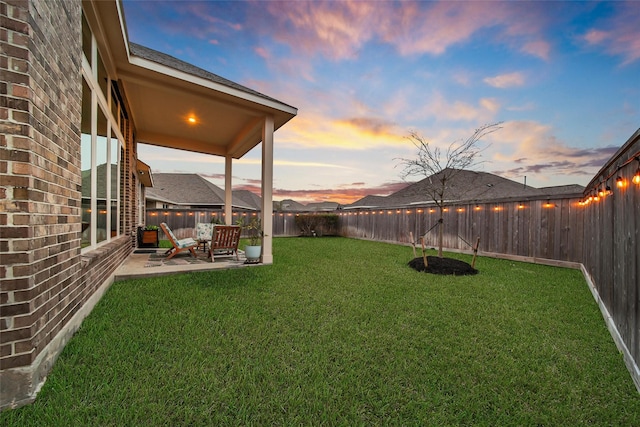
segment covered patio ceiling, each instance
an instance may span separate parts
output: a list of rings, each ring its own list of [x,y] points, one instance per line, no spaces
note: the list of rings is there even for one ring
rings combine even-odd
[[[109,51],[100,53],[110,59],[103,61],[110,66],[109,74],[116,76],[126,95],[125,101],[135,125],[136,142],[238,159],[262,141],[265,117],[273,117],[274,131],[297,115],[297,109],[272,98],[165,54],[126,41],[126,28],[122,6],[119,1],[98,1],[91,3],[94,14],[87,13],[87,19],[96,23],[103,31],[95,36],[106,39],[99,45],[107,46]]]

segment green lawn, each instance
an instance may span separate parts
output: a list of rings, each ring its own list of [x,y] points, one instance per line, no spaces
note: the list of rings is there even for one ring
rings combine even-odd
[[[413,254],[409,247],[339,238],[275,238],[273,266],[180,275],[115,283],[85,322],[59,358],[35,404],[0,414],[0,424],[25,426],[92,425],[194,425],[345,425],[521,425],[640,425],[640,397],[607,330],[596,305],[579,271],[480,257],[477,276],[445,277],[418,273],[406,266]],[[466,255],[449,255],[469,261]]]

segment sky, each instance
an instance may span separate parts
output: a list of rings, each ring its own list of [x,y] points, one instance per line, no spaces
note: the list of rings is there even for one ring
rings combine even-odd
[[[407,136],[414,131],[434,146],[444,149],[471,136],[477,127],[498,122],[501,128],[481,140],[482,156],[476,169],[537,187],[587,183],[640,126],[640,1],[597,2],[403,1],[123,1],[129,40],[158,50],[296,107],[299,114],[274,134],[274,200],[293,199],[302,203],[331,201],[348,204],[368,195],[387,195],[425,176],[402,177],[402,159],[416,159],[418,150]],[[140,144],[137,155],[156,172],[198,173],[224,187],[224,158]],[[260,192],[260,145],[233,164],[233,188]]]

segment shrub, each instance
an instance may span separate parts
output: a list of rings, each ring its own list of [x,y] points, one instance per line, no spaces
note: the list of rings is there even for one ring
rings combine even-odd
[[[302,236],[323,236],[330,235],[334,236],[337,235],[338,215],[334,214],[301,214],[296,216],[295,220],[296,224],[300,229]]]

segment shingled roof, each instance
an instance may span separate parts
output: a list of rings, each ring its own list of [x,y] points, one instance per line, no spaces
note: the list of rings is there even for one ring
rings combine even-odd
[[[340,207],[340,203],[328,201],[322,202],[313,202],[306,204],[306,205],[291,199],[286,199],[279,202],[274,202],[274,210],[282,212],[331,212],[336,210]]]
[[[250,206],[256,210],[261,210],[262,198],[256,194],[251,191],[247,190],[234,190],[232,191],[234,199],[235,197],[245,202],[249,206]]]
[[[158,201],[179,206],[191,207],[193,206],[210,207],[214,208],[224,206],[225,197],[225,193],[223,189],[217,186],[198,174],[174,173],[154,173],[153,177],[154,181],[154,187],[146,189],[146,199]],[[247,201],[247,195],[243,193],[239,194],[234,190],[232,201],[233,207],[237,208],[255,210],[259,209],[254,206],[253,200]]]
[[[388,200],[388,196],[368,195],[360,199],[353,203],[345,206],[347,208],[373,208],[385,206]]]
[[[294,200],[290,199],[286,199],[279,202],[274,201],[274,210],[279,211],[291,212],[296,211],[307,211],[306,206]]]
[[[198,77],[253,95],[257,96],[264,99],[286,105],[280,101],[232,81],[183,61],[172,56],[146,47],[129,41],[129,47],[131,54],[139,57],[174,69]]]
[[[490,173],[466,170],[458,170],[452,177],[447,185],[447,192],[444,199],[449,202],[464,202],[494,200],[498,199],[554,196],[565,194],[581,193],[584,188],[578,185],[571,185],[554,187],[536,188],[529,186]],[[388,196],[368,196],[344,207],[345,209],[362,208],[395,207],[433,203],[433,199],[429,195],[429,190],[442,174],[452,172],[446,168],[441,174],[435,174],[422,180],[412,184]]]
[[[544,194],[549,196],[569,194],[574,194],[583,193],[585,187],[580,185],[574,184],[569,184],[571,185],[566,185],[545,187],[539,188],[540,192]]]

